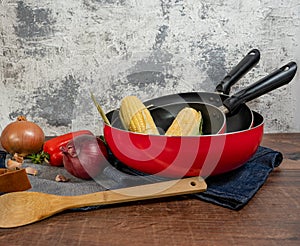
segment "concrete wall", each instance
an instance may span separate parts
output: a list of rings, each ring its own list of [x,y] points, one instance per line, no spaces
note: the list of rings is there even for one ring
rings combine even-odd
[[[52,0],[27,1],[1,0],[0,5],[0,130],[18,115],[22,114],[41,125],[47,135],[54,135],[77,129],[88,129],[101,134],[101,121],[88,92],[92,90],[106,112],[119,106],[120,99],[127,95],[135,94],[143,100],[171,93],[194,91],[213,91],[216,85],[229,70],[252,48],[258,48],[261,52],[261,62],[240,81],[235,90],[255,81],[292,60],[300,62],[299,42],[300,38],[300,2],[296,0],[254,0],[250,1],[234,0],[188,0]],[[300,131],[300,79],[299,72],[292,83],[248,104],[251,108],[261,113],[266,119],[265,132],[289,132]]]

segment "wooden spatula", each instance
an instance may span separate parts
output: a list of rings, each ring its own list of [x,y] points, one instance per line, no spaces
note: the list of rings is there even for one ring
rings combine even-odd
[[[204,180],[200,177],[193,177],[138,186],[120,189],[104,191],[78,196],[61,196],[36,192],[30,192],[26,191],[20,192],[13,192],[0,196],[0,203],[1,207],[0,218],[0,228],[11,228],[29,224],[43,219],[68,209],[92,206],[112,204],[156,198],[202,192],[206,190],[207,186]]]

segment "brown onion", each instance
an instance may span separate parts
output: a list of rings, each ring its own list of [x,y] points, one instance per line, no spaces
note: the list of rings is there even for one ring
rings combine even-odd
[[[1,137],[1,144],[4,149],[9,153],[13,155],[16,154],[24,157],[30,154],[34,154],[39,152],[42,148],[43,144],[45,140],[45,136],[43,130],[36,124],[27,120],[25,116],[19,116],[16,121],[11,123],[6,126],[2,132]]]

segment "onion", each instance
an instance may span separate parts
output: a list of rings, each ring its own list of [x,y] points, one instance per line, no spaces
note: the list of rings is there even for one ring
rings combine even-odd
[[[5,127],[1,135],[1,144],[4,149],[9,153],[13,155],[17,154],[24,157],[30,154],[34,154],[39,152],[42,148],[43,144],[45,140],[45,136],[43,130],[36,124],[27,120],[25,116],[19,116],[16,121],[9,124]]]
[[[66,170],[74,176],[83,179],[90,179],[98,175],[107,164],[107,156],[108,156],[106,147],[103,141],[99,138],[95,136],[91,135],[84,134],[73,138],[65,147],[63,146],[60,148],[63,154],[63,163]]]

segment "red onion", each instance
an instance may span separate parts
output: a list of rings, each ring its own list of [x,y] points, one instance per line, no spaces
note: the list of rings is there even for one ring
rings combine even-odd
[[[73,175],[79,178],[84,179],[90,179],[98,175],[107,164],[107,156],[108,156],[106,147],[103,141],[99,138],[95,136],[85,134],[76,137],[71,140],[65,147],[60,147],[63,154],[63,163],[66,170]]]

